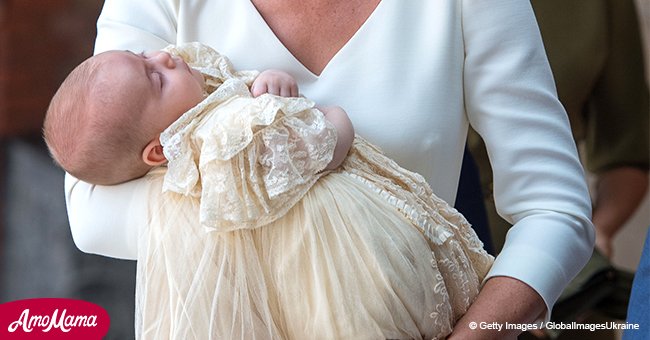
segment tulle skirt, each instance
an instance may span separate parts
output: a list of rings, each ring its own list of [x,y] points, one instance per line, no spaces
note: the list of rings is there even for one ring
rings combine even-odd
[[[358,178],[342,172],[323,176],[288,213],[278,220],[264,227],[226,232],[209,232],[203,229],[194,215],[198,202],[194,200],[166,200],[159,212],[152,213],[150,227],[143,232],[139,249],[136,320],[136,335],[142,339],[420,339],[442,338],[450,333],[455,322],[464,313],[477,294],[482,280],[492,260],[486,253],[473,247],[478,241],[467,223],[451,223],[453,234],[437,239],[416,225],[392,204]]]

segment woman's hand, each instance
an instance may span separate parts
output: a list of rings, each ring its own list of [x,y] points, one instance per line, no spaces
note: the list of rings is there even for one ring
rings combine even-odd
[[[502,276],[497,276],[488,279],[476,299],[472,304],[467,312],[458,322],[448,340],[467,340],[471,339],[484,340],[515,340],[522,331],[516,327],[503,327],[507,323],[518,325],[540,325],[538,320],[546,310],[546,306],[540,295],[528,285],[514,278]]]
[[[254,97],[267,93],[274,95],[285,97],[299,97],[299,92],[296,80],[292,76],[285,72],[277,70],[266,70],[258,75],[258,76],[254,81],[251,87],[251,92]]]

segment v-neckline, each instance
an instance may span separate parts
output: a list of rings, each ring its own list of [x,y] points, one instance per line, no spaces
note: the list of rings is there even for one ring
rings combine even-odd
[[[366,27],[372,24],[373,18],[377,16],[384,0],[380,0],[376,7],[372,11],[357,30],[353,34],[333,55],[323,68],[319,74],[317,74],[310,69],[300,60],[293,53],[280,39],[275,33],[255,6],[251,0],[244,0],[247,4],[258,25],[263,28],[264,34],[269,35],[274,43],[285,53],[289,56],[293,63],[297,64],[299,67],[313,79],[317,79],[323,76],[326,72],[336,60],[338,56],[348,49],[350,45],[363,36],[363,32],[368,29]]]

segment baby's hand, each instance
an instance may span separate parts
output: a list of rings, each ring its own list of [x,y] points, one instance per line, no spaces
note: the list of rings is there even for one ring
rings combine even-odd
[[[326,170],[333,170],[342,164],[348,153],[352,145],[355,134],[352,124],[346,112],[341,108],[337,106],[331,107],[319,107],[319,108],[329,122],[333,124],[337,131],[337,141],[331,162],[327,165]]]
[[[254,81],[251,87],[251,94],[255,97],[265,93],[286,97],[298,97],[299,93],[297,83],[295,79],[292,76],[285,72],[277,70],[268,70],[261,73]]]

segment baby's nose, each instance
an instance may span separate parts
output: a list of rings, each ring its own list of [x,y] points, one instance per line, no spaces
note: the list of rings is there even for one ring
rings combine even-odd
[[[161,64],[168,68],[174,68],[176,64],[173,57],[168,53],[166,52],[161,51],[157,53],[152,57],[156,62],[162,63]]]

